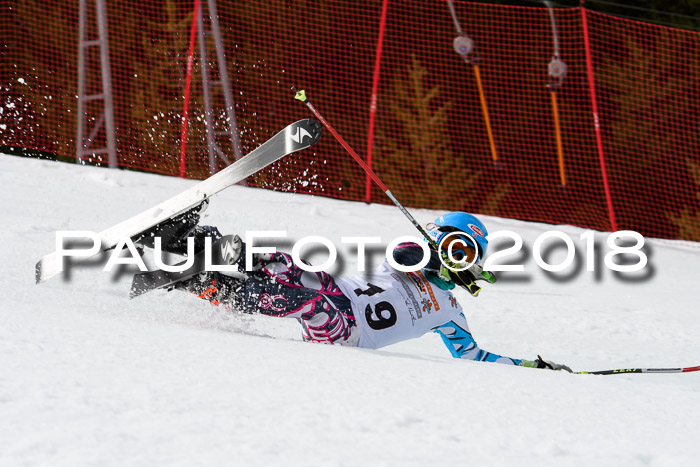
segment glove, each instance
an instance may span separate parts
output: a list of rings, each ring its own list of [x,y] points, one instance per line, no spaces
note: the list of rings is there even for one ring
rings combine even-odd
[[[478,296],[481,289],[475,282],[476,278],[469,270],[457,271],[453,271],[442,265],[440,271],[439,276],[445,280],[451,281],[467,289],[474,297]]]
[[[522,360],[520,366],[528,367],[533,368],[548,369],[552,370],[559,371],[563,370],[570,373],[573,373],[570,367],[550,361],[545,361],[542,357],[538,355],[538,358],[534,361]]]
[[[476,283],[477,280],[484,280],[490,283],[494,283],[497,281],[495,274],[484,270],[480,265],[476,264],[465,270],[455,271],[449,268],[443,263],[440,267],[439,273],[437,275],[442,281],[453,282],[458,285],[467,289],[473,297],[477,297],[481,289]],[[453,287],[443,287],[441,284],[440,288],[450,289]]]
[[[484,270],[482,266],[478,264],[474,264],[468,269],[474,276],[478,280],[484,280],[494,284],[497,280],[496,276],[494,273]]]

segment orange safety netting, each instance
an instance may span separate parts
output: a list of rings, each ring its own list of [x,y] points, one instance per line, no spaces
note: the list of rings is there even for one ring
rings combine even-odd
[[[216,3],[243,154],[248,152],[291,122],[311,115],[293,96],[291,85],[305,89],[312,102],[364,158],[371,152],[371,165],[391,191],[407,206],[467,211],[606,230],[631,229],[649,236],[700,241],[700,33],[626,20],[578,8],[517,7],[454,1],[455,23],[447,1],[369,1],[337,0],[322,2],[268,0]],[[180,174],[182,135],[186,134],[184,169],[187,177],[203,178],[209,174],[200,53],[190,42],[195,0],[140,1],[113,0],[106,3],[118,166],[171,175]],[[0,13],[0,71],[0,146],[36,149],[75,159],[78,64],[78,1],[29,0],[12,3]],[[251,185],[356,200],[389,202],[339,144],[328,133],[314,149],[289,156],[248,180]],[[92,50],[86,58],[87,93],[99,93],[102,79],[99,56]],[[220,86],[215,88],[213,117],[217,132],[226,130],[228,121]],[[186,132],[182,128],[189,50],[194,50]],[[214,38],[207,34],[208,69],[212,81],[219,79]],[[93,124],[100,117],[101,101],[88,102],[86,116]],[[98,38],[93,0],[87,25],[89,38]],[[458,24],[462,31],[461,56],[453,46]],[[233,160],[233,147],[223,137],[220,148]],[[105,140],[104,125],[93,136],[95,146]],[[107,163],[104,155],[82,158],[88,163]],[[376,114],[370,116],[376,83]],[[206,13],[209,1],[198,2]]]

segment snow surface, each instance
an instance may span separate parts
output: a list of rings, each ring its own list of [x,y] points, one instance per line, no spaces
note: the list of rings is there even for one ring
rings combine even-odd
[[[34,285],[34,262],[55,249],[55,230],[101,230],[191,186],[195,181],[0,155],[2,294],[0,310],[0,466],[161,466],[165,465],[306,466],[482,465],[501,466],[696,466],[700,457],[700,373],[597,376],[568,374],[453,359],[435,334],[376,351],[302,343],[298,326],[293,320],[243,316],[212,306],[185,293],[158,291],[129,301],[130,273],[110,274],[95,266],[80,266],[67,277]],[[537,236],[554,226],[484,217],[490,231],[509,229],[524,236],[526,273],[502,274],[498,284],[486,285],[477,300],[457,291],[480,347],[507,356],[533,359],[537,354],[580,370],[638,367],[674,367],[700,365],[699,247],[646,239],[651,263],[636,280],[624,280],[598,264],[596,273],[587,272],[583,262],[558,275],[548,275],[535,266],[530,251]],[[229,234],[251,230],[287,230],[291,238],[277,242],[282,250],[306,235],[324,235],[338,246],[343,265],[332,272],[353,274],[357,259],[340,241],[341,236],[380,235],[385,243],[399,235],[415,235],[414,229],[396,208],[235,186],[214,197],[204,220]],[[561,226],[577,242],[577,259],[585,258],[580,228]],[[412,213],[422,223],[433,220],[439,212],[414,209]],[[598,246],[604,254],[606,233],[597,233]],[[557,248],[549,261],[555,264],[564,251]],[[383,256],[377,253],[369,263],[376,265]]]

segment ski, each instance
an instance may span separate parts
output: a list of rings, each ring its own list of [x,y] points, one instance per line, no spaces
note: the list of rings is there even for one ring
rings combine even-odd
[[[175,196],[135,216],[98,233],[101,244],[101,252],[115,247],[119,241],[125,238],[132,238],[160,223],[188,210],[228,187],[236,184],[274,162],[289,154],[311,147],[321,138],[322,126],[314,119],[303,119],[291,124],[244,157],[217,173]],[[64,270],[89,258],[74,259],[65,267],[56,251],[45,256],[36,264],[35,271],[36,284],[41,283],[59,274]]]
[[[170,287],[176,283],[190,278],[205,271],[207,250],[205,249],[194,255],[193,264],[183,271],[177,272],[170,272],[158,269],[152,271],[136,274],[133,279],[130,291],[130,299],[157,289]],[[214,265],[229,265],[236,261],[240,254],[241,242],[233,235],[227,235],[214,242],[211,248],[211,263]],[[245,274],[236,272],[227,274],[243,278]]]
[[[608,375],[619,374],[642,373],[680,373],[700,371],[700,366],[694,366],[696,367],[673,368],[643,368],[623,369],[592,371],[584,371],[574,372],[577,374]]]

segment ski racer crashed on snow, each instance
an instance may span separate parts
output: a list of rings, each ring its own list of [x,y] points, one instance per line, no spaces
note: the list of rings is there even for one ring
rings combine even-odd
[[[280,252],[253,255],[254,266],[252,271],[245,271],[245,243],[237,236],[233,237],[235,255],[228,262],[237,265],[242,274],[235,277],[214,271],[203,272],[169,286],[170,290],[188,291],[216,305],[223,305],[242,312],[297,319],[302,327],[303,339],[307,341],[355,346],[363,348],[376,349],[421,336],[432,331],[438,333],[453,356],[458,358],[537,368],[571,371],[569,367],[544,360],[539,356],[534,360],[519,359],[498,355],[481,349],[471,334],[462,308],[451,291],[456,285],[473,283],[481,270],[479,265],[487,250],[487,229],[479,219],[465,212],[451,212],[439,217],[426,228],[437,245],[449,234],[450,240],[442,243],[444,250],[450,245],[451,253],[457,261],[475,262],[475,266],[463,272],[454,272],[444,266],[437,251],[430,249],[430,259],[424,268],[415,272],[402,272],[392,267],[386,259],[375,271],[337,279],[324,272],[303,271],[292,259],[291,255]],[[214,242],[223,236],[215,227],[197,225],[202,209],[194,209],[178,220],[177,233],[165,242],[164,250],[181,254],[186,253],[185,238],[192,235],[195,240],[195,251],[203,249],[203,238],[211,237]],[[393,251],[393,258],[399,265],[410,266],[418,264],[424,256],[423,247],[414,243],[401,243]],[[166,239],[162,233],[171,230],[167,224],[152,233]]]

